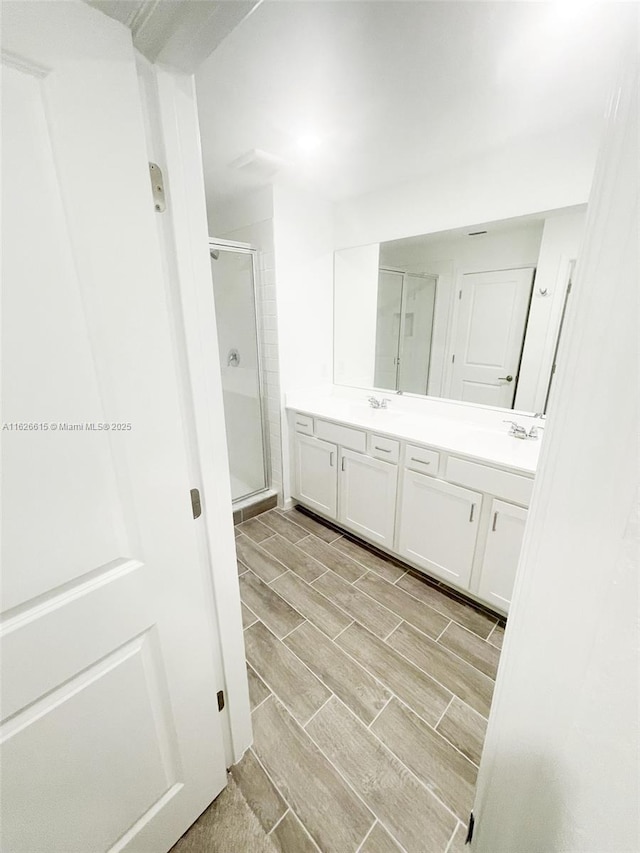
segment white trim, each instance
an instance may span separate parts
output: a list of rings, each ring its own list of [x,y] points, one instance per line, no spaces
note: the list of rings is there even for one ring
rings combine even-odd
[[[209,246],[219,246],[231,249],[258,251],[251,244],[237,241],[232,241],[209,236]]]
[[[232,518],[232,507],[217,336],[209,253],[209,243],[195,86],[193,78],[155,65],[162,134],[165,148],[168,197],[174,224],[174,235],[188,375],[183,379],[189,387],[193,405],[192,413],[203,503],[203,527],[208,550],[224,675],[229,741],[226,745],[228,761],[238,762],[252,741],[252,731]]]

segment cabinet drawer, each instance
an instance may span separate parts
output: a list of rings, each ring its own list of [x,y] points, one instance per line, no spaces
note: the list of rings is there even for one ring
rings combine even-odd
[[[374,434],[369,436],[369,454],[374,457],[388,462],[397,463],[399,458],[399,441],[380,436]]]
[[[453,457],[449,457],[447,464],[446,475],[447,480],[477,489],[528,507],[533,486],[533,479]]]
[[[317,419],[315,425],[316,429],[315,432],[316,436],[322,439],[339,445],[343,447],[361,452],[366,452],[366,432],[357,429]]]
[[[407,445],[405,453],[405,467],[418,472],[436,476],[439,468],[440,456],[438,452],[417,446]]]
[[[309,416],[296,413],[295,412],[293,418],[294,428],[296,432],[308,435],[313,435],[313,418]]]

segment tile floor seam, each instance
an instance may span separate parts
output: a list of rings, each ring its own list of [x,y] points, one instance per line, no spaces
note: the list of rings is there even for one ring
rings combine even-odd
[[[287,571],[294,571],[288,566],[280,559],[266,550],[264,550],[265,555],[269,557],[279,563],[284,567],[285,572],[281,573],[283,574]],[[262,543],[254,543],[259,549]],[[273,539],[275,537],[269,537],[269,539]],[[268,541],[267,539],[262,541]],[[291,542],[287,544],[292,544]],[[276,580],[277,578],[272,579]],[[278,534],[273,534],[276,535]],[[282,575],[278,576],[279,577]]]
[[[423,781],[391,750],[373,730],[369,730],[372,735],[384,749],[388,753],[395,758],[395,759],[420,786],[423,789],[427,792],[458,822],[459,818]],[[316,746],[342,777],[347,784],[353,789],[353,787],[326,753],[309,732],[307,732],[308,736]],[[365,805],[374,815],[375,819],[379,821],[383,827],[397,843],[401,846],[399,841],[392,831],[384,824],[382,820],[364,800],[360,797]],[[367,730],[367,728],[364,724],[338,696],[335,696],[336,700],[342,704],[350,715],[354,716],[359,723]]]
[[[290,572],[317,594],[342,613],[347,618],[352,620],[351,624],[356,620],[337,603],[319,590],[314,587],[315,581],[325,576],[331,570],[327,569],[325,572],[313,581],[309,582],[292,571]],[[298,612],[293,604],[276,590],[272,590],[277,594],[291,607]],[[316,627],[331,640],[336,639],[327,635],[325,631],[316,625]],[[340,630],[336,636],[338,636],[351,625],[347,625],[346,627]],[[306,621],[312,621],[301,614]],[[279,579],[275,578],[273,582]]]
[[[436,723],[432,727],[434,731],[437,731],[437,727],[440,723],[449,709],[453,701],[453,695],[452,697]],[[438,734],[440,734],[439,731]]]
[[[300,627],[306,623],[310,621],[300,613],[303,619],[303,622],[302,622],[297,625],[281,638],[276,637],[276,639],[278,639],[282,642],[298,629]],[[268,626],[264,626],[268,629],[269,631]],[[295,611],[298,612],[300,611]]]
[[[378,635],[373,635],[384,641],[398,628],[403,621],[406,621],[404,617],[400,615],[379,601],[356,584],[368,575],[373,570],[368,570],[359,578],[353,582],[344,581],[346,582],[358,592],[374,602],[377,606],[381,607],[391,615],[399,620],[398,624],[392,630],[385,638],[378,637]],[[373,633],[368,627],[353,617],[360,624],[369,631]],[[378,575],[382,580],[385,580]],[[339,607],[341,605],[335,605]]]
[[[376,819],[356,850],[355,853],[360,853],[364,844],[371,834],[378,823],[378,819],[376,816]]]
[[[460,826],[464,824],[459,820],[455,828],[444,852],[445,853],[450,853],[452,845],[457,833]]]
[[[452,655],[460,661],[474,669],[477,673],[484,677],[489,679],[495,686],[495,679],[488,675],[486,673],[479,669],[467,660],[461,657],[442,643],[438,643],[439,647]],[[406,623],[409,627],[415,630],[423,636],[432,642],[439,642],[433,638],[417,627],[411,623],[407,622],[404,618],[402,621]],[[434,676],[429,673],[425,673],[433,679],[437,681]],[[424,672],[426,671],[414,663],[414,666],[416,666]],[[450,692],[454,692],[449,689],[450,688],[445,688]],[[393,630],[395,631],[401,626],[397,626],[397,628]],[[463,701],[462,697],[458,697]],[[389,647],[394,648],[393,645]],[[401,651],[397,653],[402,654]],[[480,715],[484,717],[483,713]]]
[[[304,726],[297,722],[291,714],[293,720],[299,725],[309,740],[312,744],[320,753],[323,757],[333,769],[335,772],[342,780],[347,787],[362,804],[366,810],[370,813],[373,819],[372,825],[367,831],[358,846],[360,846],[373,827],[376,821],[380,822],[381,824],[391,836],[394,840],[398,841],[395,837],[382,822],[379,818],[373,811],[373,810],[365,801],[339,769],[319,745],[307,731]],[[265,768],[263,768],[278,791],[289,808],[291,807],[286,798],[282,793],[279,787],[275,783],[275,782],[267,772]],[[338,701],[342,701],[334,694],[331,695],[327,701],[332,698],[336,698]],[[301,824],[304,826],[304,824],[301,818],[299,818]],[[274,698],[278,701],[280,700],[274,694]],[[403,853],[407,852],[402,847]],[[259,759],[258,760],[262,767],[263,766]],[[289,713],[288,708],[287,711]],[[282,703],[285,708],[284,704]]]
[[[302,727],[311,742],[335,771],[345,784],[354,794],[360,801],[373,818],[373,823],[358,846],[360,847],[372,829],[376,821],[379,822],[395,842],[400,846],[403,853],[406,853],[405,848],[401,845],[396,837],[367,803],[337,766],[307,730]],[[341,702],[350,713],[352,713],[342,701],[334,694],[335,699]]]
[[[465,759],[471,763],[477,770],[479,766],[463,752],[448,738],[432,724],[430,723],[413,708],[397,695],[393,694],[393,698],[407,710],[415,716]],[[441,718],[436,725],[439,725],[446,712],[452,703],[454,698],[456,698],[469,709],[480,716],[474,709],[458,697],[454,695],[447,706]]]
[[[399,618],[400,620],[397,625],[396,624],[389,633],[383,638],[381,638],[383,642],[386,642],[389,638],[400,626],[404,620],[400,616]],[[397,617],[397,614],[393,614],[396,615]]]
[[[448,623],[443,630],[443,632],[447,628],[449,623],[455,622],[455,620],[432,607],[428,604],[420,599],[407,592],[398,586],[398,590],[417,602],[422,606],[426,608],[436,614],[440,617],[448,620]],[[391,583],[384,578],[380,575],[377,576],[380,578],[394,588],[395,583]],[[357,588],[356,584],[363,579],[361,578],[353,584]],[[408,622],[408,621],[403,615],[401,620]],[[475,635],[480,639],[483,639],[479,635]],[[463,624],[458,627],[464,628]],[[395,611],[390,611],[397,615]],[[422,631],[420,632],[424,634],[426,632]],[[391,609],[388,606],[387,609]],[[411,625],[413,623],[407,623]],[[430,639],[434,639],[431,636]],[[373,599],[376,601],[378,599]],[[473,631],[469,633],[474,633]],[[360,590],[363,591],[365,590]],[[455,623],[458,624],[460,623]],[[417,626],[412,626],[415,627]],[[419,630],[421,629],[416,629]],[[469,629],[464,629],[467,630]]]
[[[484,638],[469,628],[463,625],[454,618],[424,601],[412,593],[401,587],[397,588],[415,600],[426,606],[473,634],[482,640],[488,641],[488,637]],[[487,617],[490,621],[494,621],[496,617],[475,609],[470,602],[451,596],[451,600],[471,609],[476,613]],[[408,574],[414,578],[416,570],[411,567],[405,570],[403,575],[392,582],[389,581],[381,575],[377,575],[385,580],[393,586],[395,586]],[[432,589],[446,596],[449,596],[449,588],[445,586],[440,588],[433,587],[427,582],[417,578],[422,583],[428,588]],[[488,635],[489,637],[500,623],[496,621]],[[368,570],[376,573],[372,568]]]
[[[454,691],[450,688],[440,682],[435,676],[428,672],[411,660],[399,650],[390,645],[389,646],[390,649],[399,655],[405,660],[441,687],[443,690],[459,699],[464,704],[473,710],[486,720],[488,719],[488,715],[486,716],[478,711]],[[487,675],[476,669],[476,671],[485,678],[489,678]],[[433,639],[427,636],[424,632],[420,632],[424,636],[431,640]],[[446,647],[442,646],[443,649],[447,651]],[[406,623],[411,627],[415,627],[408,623]],[[467,662],[460,659],[463,663],[467,663]],[[395,628],[394,631],[399,629]],[[383,640],[382,642],[387,642]]]
[[[489,679],[495,685],[496,679],[485,672],[481,670],[467,659],[462,657],[450,648],[441,642],[440,644],[437,639],[436,641],[440,647],[448,652],[459,660],[476,670],[480,674]]]
[[[467,702],[448,688],[441,684],[428,673],[425,674],[451,695],[446,707],[435,725],[431,723],[406,702],[387,684],[377,676],[365,665],[358,660],[347,650],[335,642],[340,635],[339,633],[335,638],[328,638],[330,642],[334,642],[337,649],[345,655],[390,694],[390,698],[386,704],[388,704],[391,698],[395,698],[399,703],[415,715],[458,753],[471,763],[475,767],[479,766],[463,752],[443,733],[436,728],[440,723],[455,698],[463,705],[486,722],[487,718],[475,709]],[[336,695],[332,689],[327,685],[323,679],[314,672],[310,670],[314,676],[318,679],[325,688]],[[356,619],[341,632],[342,634],[355,623],[359,624]],[[422,672],[424,671],[407,658],[404,659],[417,668]],[[310,669],[305,662],[301,660],[293,649],[290,649],[301,662]],[[405,656],[390,646],[391,650],[398,653],[401,657]],[[277,695],[272,690],[272,694],[281,701]],[[291,633],[301,626],[296,626]]]
[[[284,570],[281,574],[269,581],[263,581],[267,586],[271,587],[271,586],[274,582],[282,577],[286,574],[291,571],[288,567],[284,567],[283,563]]]
[[[394,695],[391,691],[389,697],[384,705],[376,714],[369,724],[365,724],[368,729],[370,729],[376,721],[381,715],[388,706],[394,697]]]
[[[434,725],[433,725],[404,700],[386,683],[378,676],[373,673],[368,667],[357,659],[346,649],[336,643],[335,644],[338,650],[345,654],[348,658],[365,672],[369,676],[381,686],[384,690],[390,694],[390,698],[394,698],[407,709],[414,714],[426,725],[430,728],[458,752],[475,766],[478,766],[472,761],[441,732],[436,730]],[[436,682],[451,695],[445,710],[450,706],[454,698],[470,710],[485,720],[488,719],[474,709],[460,697],[452,691]],[[321,678],[320,680],[324,686],[330,689]],[[355,624],[361,625],[356,620],[351,624]],[[393,652],[397,651],[390,647]],[[344,629],[346,631],[351,625]],[[436,681],[430,675],[429,677]]]
[[[456,821],[460,821],[458,817],[448,805],[435,793],[427,785],[390,747],[385,744],[381,737],[371,728],[370,732],[383,748],[398,761],[403,768],[432,796],[454,817]],[[337,695],[336,699],[341,702],[353,716],[359,719]]]
[[[326,706],[329,701],[337,695],[323,682],[322,682],[325,687],[330,690],[330,694],[327,698],[322,704],[312,715],[307,722],[302,725],[302,728],[307,732],[307,727],[322,709]]]
[[[257,580],[261,582],[270,589],[272,593],[282,600],[282,602],[288,606],[292,610],[304,621],[306,621],[306,617],[302,614],[281,595],[275,590],[271,589],[270,585],[264,581],[250,569],[247,571],[253,576],[257,578]],[[262,622],[263,625],[276,636],[263,619],[258,615],[257,616],[256,622]],[[240,591],[240,599],[242,604],[250,610],[252,609],[242,596],[242,591]],[[288,632],[286,636],[292,632]],[[274,581],[278,579],[279,578],[275,578]],[[286,575],[286,572],[282,573]],[[281,575],[277,577],[283,577]],[[247,626],[252,628],[253,626]],[[298,628],[298,625],[294,626]]]
[[[266,834],[271,835],[276,828],[282,821],[291,810],[288,805],[284,812],[276,822]],[[280,792],[276,787],[276,789],[281,796]]]
[[[453,622],[454,621],[450,619],[447,625],[443,629],[440,633],[437,638],[434,638],[434,642],[438,642],[439,640],[445,632],[450,626]]]
[[[271,690],[269,687],[269,692],[267,696],[266,696],[262,699],[260,701],[254,708],[252,708],[250,713],[252,714],[270,697],[275,695]],[[267,686],[266,682],[262,682]]]
[[[339,637],[354,624],[357,620],[356,620],[352,617],[352,621],[334,637],[333,638],[329,638],[330,640],[331,641],[335,643],[338,637]],[[339,650],[341,648],[336,642],[336,646]]]
[[[281,819],[285,817],[287,811],[291,812],[299,822],[306,834],[311,840],[318,851],[322,853],[321,849],[309,832],[301,818],[293,808],[284,793],[273,778],[259,757],[252,744],[250,749],[256,761],[279,795],[281,797],[287,808]],[[268,834],[276,827],[274,826]]]

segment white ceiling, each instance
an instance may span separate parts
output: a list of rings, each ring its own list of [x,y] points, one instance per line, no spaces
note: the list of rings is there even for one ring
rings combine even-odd
[[[226,196],[264,184],[272,178],[273,169],[238,169],[229,164],[256,148],[285,162],[276,175],[334,199],[343,199],[425,175],[478,154],[517,143],[534,135],[573,134],[577,146],[599,134],[625,34],[636,26],[637,4],[595,4],[582,0],[559,2],[432,2],[323,0],[265,0],[214,52],[196,74],[207,190],[210,196]],[[315,133],[323,142],[317,151],[304,155],[297,149],[296,138],[302,133]]]

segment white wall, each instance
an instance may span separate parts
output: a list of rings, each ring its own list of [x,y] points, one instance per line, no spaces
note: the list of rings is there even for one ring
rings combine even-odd
[[[282,401],[288,392],[331,382],[333,358],[333,208],[331,203],[306,192],[278,185],[274,190],[274,241],[277,278],[277,308],[280,370]],[[290,498],[287,424],[283,417],[283,471],[285,500]]]
[[[334,267],[335,284],[334,325],[334,381],[338,384],[353,385],[357,387],[370,387],[374,386],[379,256],[379,244],[343,250],[335,254]]]
[[[585,231],[583,252],[577,266],[575,301],[562,342],[555,400],[540,461],[478,779],[475,806],[476,830],[471,849],[480,853],[629,853],[640,849],[638,813],[639,794],[638,695],[640,672],[638,656],[638,399],[638,73],[613,102],[611,124],[594,185]]]
[[[557,337],[563,306],[571,261],[578,258],[584,225],[586,211],[583,207],[548,217],[545,221],[540,250],[534,289],[514,408],[519,410],[540,412],[544,409]]]
[[[474,158],[459,163],[453,168],[435,170],[427,177],[336,204],[335,235],[337,248],[391,240],[412,235],[441,231],[465,226],[473,223],[494,221],[583,203],[587,200],[593,174],[597,144],[591,131],[585,137],[585,143],[577,148],[573,142],[559,131],[550,136],[525,139],[490,153],[479,152]]]

